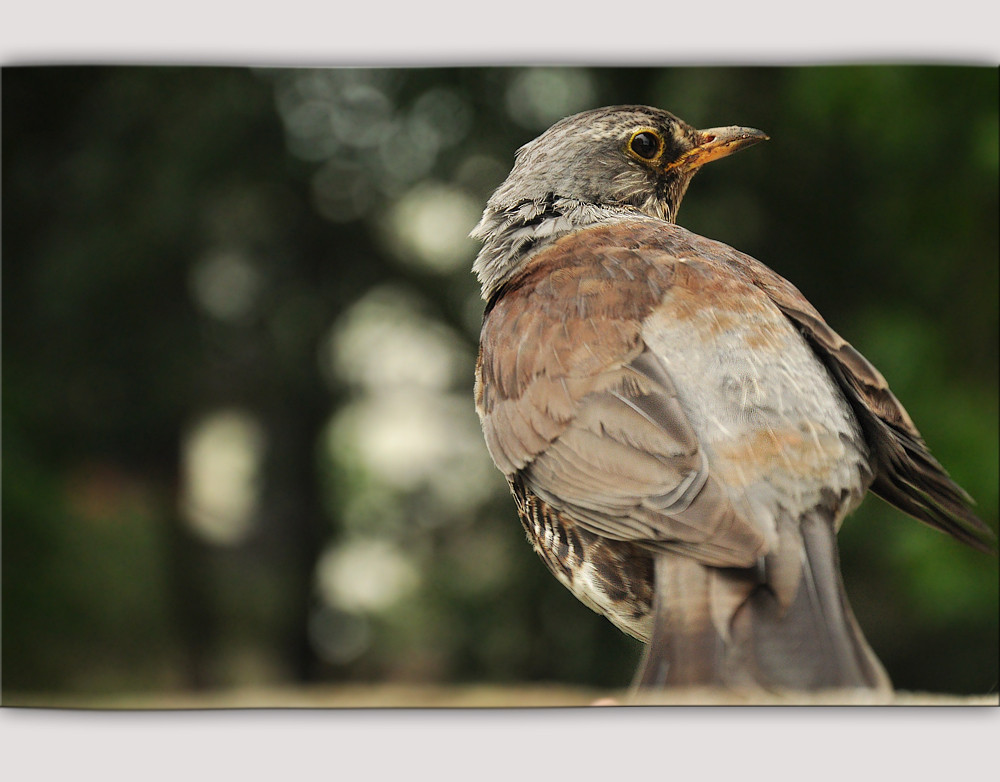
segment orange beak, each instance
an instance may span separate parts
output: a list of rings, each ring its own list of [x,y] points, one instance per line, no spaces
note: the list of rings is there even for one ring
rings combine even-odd
[[[709,162],[725,157],[739,150],[770,138],[764,133],[757,129],[735,126],[727,126],[696,131],[700,140],[697,145],[663,168],[664,173],[673,169],[694,170]]]

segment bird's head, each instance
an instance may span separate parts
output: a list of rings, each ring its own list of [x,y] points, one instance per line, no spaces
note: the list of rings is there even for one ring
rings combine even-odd
[[[635,209],[649,215],[673,222],[690,180],[702,165],[769,138],[757,129],[732,126],[698,130],[667,111],[644,106],[615,106],[587,111],[561,120],[517,152],[515,163],[508,177],[490,199],[488,209],[503,210],[524,202],[556,197],[602,206]]]
[[[760,130],[734,126],[697,130],[668,112],[644,106],[617,106],[588,111],[564,119],[518,150],[512,171],[490,198],[480,221],[470,234],[484,243],[473,266],[481,285],[483,298],[488,300],[501,285],[514,276],[538,242],[618,214],[643,214],[673,223],[690,180],[702,165],[767,138]]]

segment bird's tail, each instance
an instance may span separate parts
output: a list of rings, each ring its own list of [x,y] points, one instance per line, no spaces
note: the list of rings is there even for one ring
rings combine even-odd
[[[864,637],[852,613],[841,579],[835,535],[832,524],[817,512],[785,530],[780,549],[764,558],[761,568],[745,570],[712,568],[677,553],[657,553],[655,563],[654,623],[649,645],[635,682],[636,687],[701,686],[779,690],[866,689],[891,690],[889,679]]]

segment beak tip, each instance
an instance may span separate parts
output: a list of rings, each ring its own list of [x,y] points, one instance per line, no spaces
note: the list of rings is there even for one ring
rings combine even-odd
[[[770,136],[764,132],[753,128],[746,128],[741,135],[742,139],[748,142],[753,142],[766,141],[770,140]]]

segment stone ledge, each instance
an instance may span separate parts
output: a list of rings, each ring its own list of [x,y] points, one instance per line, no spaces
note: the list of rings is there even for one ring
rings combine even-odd
[[[514,686],[476,685],[450,686],[388,684],[363,685],[319,685],[307,688],[249,688],[198,693],[136,694],[94,697],[45,694],[4,694],[2,706],[10,707],[118,710],[266,709],[491,708],[557,708],[595,706],[903,706],[999,706],[1000,698],[997,693],[969,696],[926,693],[897,692],[885,695],[856,690],[810,693],[744,693],[703,689],[673,690],[631,698],[626,691],[602,691],[556,685]]]

